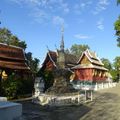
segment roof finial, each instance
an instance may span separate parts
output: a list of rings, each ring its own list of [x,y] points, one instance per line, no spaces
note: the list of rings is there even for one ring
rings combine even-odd
[[[50,51],[48,46],[46,44],[47,51],[49,52]]]
[[[61,28],[62,40],[61,38],[60,50],[63,51],[64,51],[64,25],[62,24]]]

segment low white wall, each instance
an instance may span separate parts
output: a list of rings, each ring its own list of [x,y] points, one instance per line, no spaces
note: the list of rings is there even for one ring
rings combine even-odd
[[[7,101],[7,98],[5,97],[0,97],[0,102],[3,101]]]
[[[118,84],[115,82],[109,82],[107,83],[97,83],[93,85],[94,84],[88,85],[86,83],[86,85],[82,83],[80,84],[76,84],[78,85],[73,84],[73,86],[75,89],[82,90],[86,89],[93,90],[97,91],[98,90],[110,88],[114,87]]]
[[[115,82],[113,83],[101,83],[97,84],[97,82],[95,86],[94,84],[94,90],[98,91],[96,90],[98,90],[110,88],[114,87],[118,84]]]

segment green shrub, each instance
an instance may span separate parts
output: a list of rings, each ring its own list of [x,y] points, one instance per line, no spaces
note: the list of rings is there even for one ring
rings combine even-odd
[[[54,79],[53,72],[51,71],[45,71],[43,77],[45,85],[44,91],[45,91],[53,85]]]
[[[17,96],[18,91],[21,87],[21,81],[20,81],[13,79],[13,76],[10,76],[7,80],[3,81],[2,82],[2,87],[3,95],[8,97],[9,98],[16,98]]]
[[[15,75],[10,75],[7,80],[2,81],[2,85],[1,83],[2,88],[2,92],[3,96],[9,97],[7,98],[10,99],[18,98],[19,96],[23,96],[27,94],[32,94],[33,89],[34,85],[34,83],[32,79],[27,80],[23,80],[22,78],[22,80],[19,78],[15,79]]]

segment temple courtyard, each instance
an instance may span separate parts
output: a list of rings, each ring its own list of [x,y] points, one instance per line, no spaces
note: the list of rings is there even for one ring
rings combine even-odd
[[[43,106],[45,107],[35,104],[32,103],[31,100],[27,100],[20,102],[23,106],[23,113],[22,120],[120,120],[120,82],[116,87],[102,90],[95,92],[94,93],[94,100],[91,102],[86,103],[79,105],[66,106],[58,107],[53,106],[55,107]]]

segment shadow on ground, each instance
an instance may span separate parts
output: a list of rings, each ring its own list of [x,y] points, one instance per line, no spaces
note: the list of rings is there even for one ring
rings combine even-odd
[[[92,109],[86,106],[81,104],[81,105],[64,106],[58,107],[53,107],[45,106],[45,107],[35,104],[34,104],[29,101],[24,101],[26,102],[21,102],[23,106],[23,118],[26,120],[80,120],[81,117],[88,113],[88,112]]]
[[[120,120],[120,95],[116,93],[107,92],[103,93],[97,93],[99,92],[95,93],[95,98],[93,101],[93,102],[88,103],[79,105],[65,106],[57,107],[53,107],[45,106],[45,107],[35,104],[34,104],[30,101],[26,101],[20,102],[23,106],[23,116],[24,120]]]

